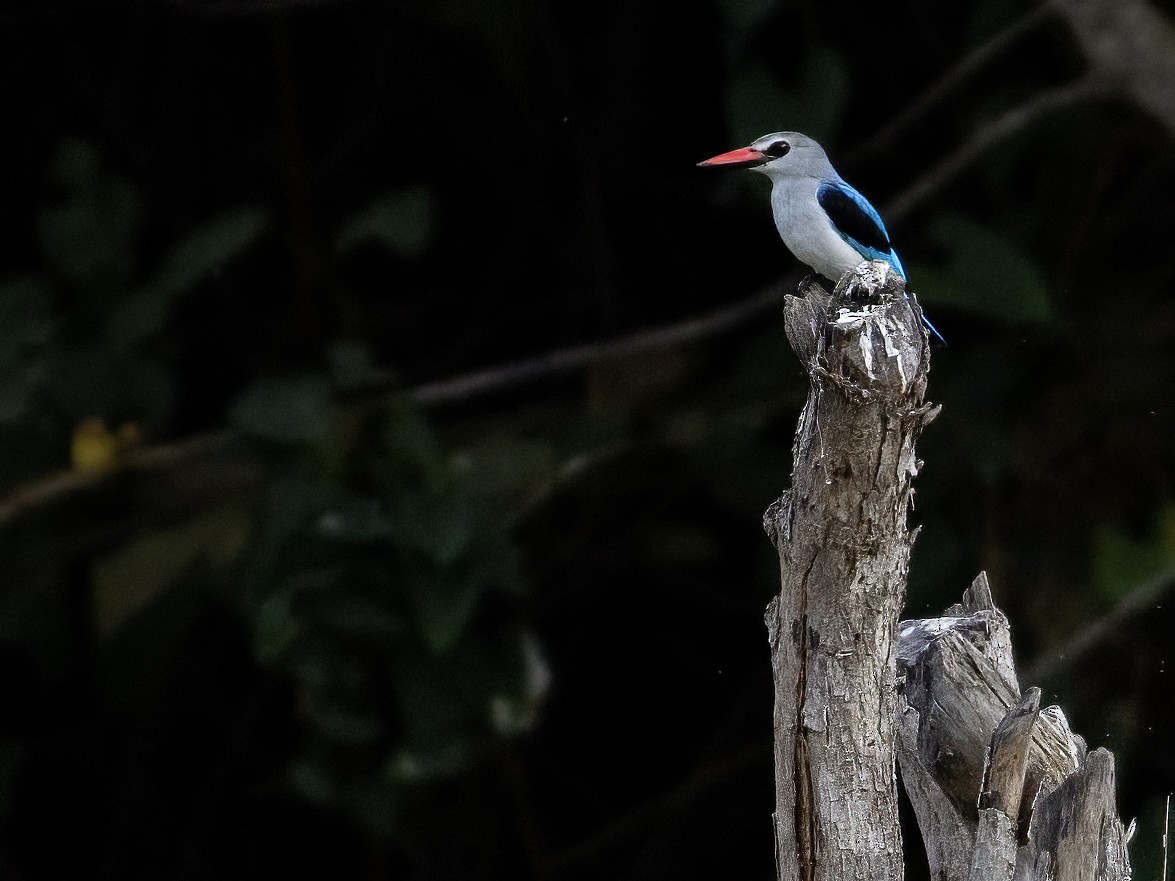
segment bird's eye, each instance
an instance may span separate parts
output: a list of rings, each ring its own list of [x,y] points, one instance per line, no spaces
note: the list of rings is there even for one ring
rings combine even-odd
[[[769,145],[763,152],[769,156],[776,158],[786,155],[792,147],[787,141],[781,140]]]

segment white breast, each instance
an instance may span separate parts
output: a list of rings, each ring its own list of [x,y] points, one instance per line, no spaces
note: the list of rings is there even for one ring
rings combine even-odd
[[[839,236],[816,200],[816,192],[819,182],[812,177],[773,179],[771,202],[777,229],[786,246],[798,259],[818,273],[835,282],[847,271],[866,259]]]

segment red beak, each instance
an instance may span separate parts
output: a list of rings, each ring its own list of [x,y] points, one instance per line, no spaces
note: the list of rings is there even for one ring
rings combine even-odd
[[[740,168],[752,167],[763,164],[771,158],[759,151],[746,147],[721,154],[696,164],[700,167],[722,166]]]

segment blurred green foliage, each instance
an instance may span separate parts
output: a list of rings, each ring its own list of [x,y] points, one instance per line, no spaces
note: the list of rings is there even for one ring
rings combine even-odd
[[[281,443],[312,443],[320,441],[329,433],[334,417],[330,383],[325,376],[308,374],[294,377],[268,377],[257,380],[245,389],[234,401],[228,413],[229,422],[246,434],[263,440]]]
[[[1103,526],[1094,545],[1092,557],[1092,584],[1101,599],[1115,602],[1142,586],[1156,579],[1166,581],[1175,577],[1175,504],[1169,502],[1155,513],[1153,526],[1141,535],[1134,535],[1118,526]]]
[[[54,321],[51,288],[44,278],[33,276],[19,276],[0,281],[0,421],[11,423],[24,414],[29,395],[44,377],[44,349],[54,335]]]
[[[944,254],[939,265],[914,264],[910,275],[917,280],[917,292],[931,306],[942,305],[965,313],[969,312],[1012,325],[1029,324],[1046,325],[1056,320],[1045,281],[1029,256],[1012,241],[972,220],[957,214],[943,213],[934,220],[931,227],[935,242]]]
[[[42,273],[12,277],[0,282],[0,309],[5,319],[0,336],[0,417],[13,435],[28,425],[47,437],[49,449],[66,450],[66,439],[81,421],[92,418],[131,421],[156,434],[164,429],[173,412],[175,392],[174,367],[160,343],[180,302],[224,266],[257,244],[270,224],[266,212],[253,206],[230,210],[197,227],[164,250],[154,271],[142,270],[143,198],[137,185],[107,168],[91,142],[66,138],[49,159],[48,178],[58,192],[54,201],[38,213],[36,231],[44,266]],[[62,458],[6,462],[7,480],[68,462]]]
[[[403,403],[373,418],[371,425],[349,434],[346,479],[329,480],[321,470],[281,479],[271,487],[261,512],[261,529],[246,580],[259,661],[282,671],[294,681],[304,734],[289,780],[305,798],[352,813],[377,836],[394,836],[402,826],[402,789],[462,773],[499,738],[527,731],[534,720],[550,674],[534,637],[511,607],[521,586],[509,522],[495,515],[493,501],[482,496],[414,409]],[[308,377],[286,381],[264,380],[244,391],[231,413],[237,427],[265,441],[310,446],[331,436],[330,388],[326,378]]]
[[[421,185],[388,192],[355,214],[336,234],[335,245],[338,251],[345,253],[365,242],[380,244],[408,257],[418,257],[433,237],[435,207],[430,191]]]

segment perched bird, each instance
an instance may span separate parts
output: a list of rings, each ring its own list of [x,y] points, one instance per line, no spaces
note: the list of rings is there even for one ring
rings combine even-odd
[[[748,168],[768,176],[772,182],[771,204],[777,229],[787,248],[801,261],[819,274],[835,282],[846,272],[866,260],[879,260],[887,263],[905,280],[906,274],[881,218],[868,200],[842,178],[829,161],[823,148],[811,138],[797,132],[778,132],[759,138],[749,146],[724,153],[699,163],[703,167]],[[928,330],[945,343],[942,336],[924,316],[923,320]]]

